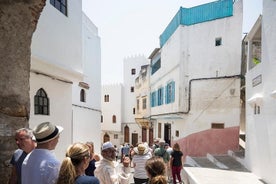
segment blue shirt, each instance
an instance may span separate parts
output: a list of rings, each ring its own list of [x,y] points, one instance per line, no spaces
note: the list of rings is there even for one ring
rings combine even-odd
[[[55,184],[57,180],[59,172],[60,164],[60,163],[56,158],[54,154],[53,150],[43,149],[34,149],[32,152],[27,155],[23,162],[22,167],[22,171],[21,176],[22,184]]]
[[[22,164],[24,160],[27,155],[27,153],[20,149],[17,149],[14,153],[10,162],[16,169],[17,179],[18,182],[16,183],[21,184],[21,170]]]
[[[85,175],[77,177],[76,181],[75,179],[75,184],[99,184],[99,181],[96,177],[92,176],[88,176]]]

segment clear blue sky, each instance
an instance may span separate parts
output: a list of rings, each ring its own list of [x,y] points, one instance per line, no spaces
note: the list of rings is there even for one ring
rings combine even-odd
[[[83,0],[82,4],[84,12],[98,28],[99,34],[101,38],[102,75],[102,84],[123,83],[123,61],[126,57],[138,55],[143,55],[147,58],[155,48],[159,48],[159,37],[181,6],[184,7],[191,7],[213,1],[214,0]],[[248,32],[256,21],[262,10],[262,0],[243,0],[243,9],[244,13],[243,24],[243,32]]]

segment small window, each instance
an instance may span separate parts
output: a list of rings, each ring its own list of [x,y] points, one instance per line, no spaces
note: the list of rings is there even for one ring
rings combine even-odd
[[[136,101],[137,110],[139,113],[139,103],[140,103],[138,98]]]
[[[151,68],[151,75],[152,75],[157,71],[160,69],[161,65],[161,58],[158,60],[156,61],[158,62],[152,63]]]
[[[179,130],[176,130],[175,132],[175,136],[178,137],[179,137]]]
[[[215,46],[219,46],[222,45],[222,38],[216,38],[215,41]]]
[[[67,0],[50,0],[50,4],[51,4],[62,13],[67,16]]]
[[[133,114],[135,114],[135,108],[133,108]]]
[[[260,114],[260,106],[259,106],[255,104],[254,109],[254,114]]]
[[[112,118],[112,123],[116,123],[116,115],[113,115]]]
[[[131,69],[131,74],[134,75],[136,74],[136,69]]]
[[[86,94],[84,89],[81,89],[80,94],[80,101],[82,102],[86,102]]]
[[[101,123],[103,123],[103,115],[101,115]]]
[[[142,108],[145,109],[147,108],[147,99],[145,98],[143,98],[142,103],[143,103]]]
[[[49,115],[49,100],[45,91],[43,90],[45,89],[40,88],[37,92],[35,96],[34,97],[34,113],[37,114],[45,115]]]
[[[114,139],[118,139],[118,134],[114,134]]]
[[[212,129],[224,129],[224,123],[212,123],[211,126]]]
[[[134,92],[134,87],[132,85],[130,91],[133,92]]]
[[[104,102],[109,102],[109,95],[104,95]]]

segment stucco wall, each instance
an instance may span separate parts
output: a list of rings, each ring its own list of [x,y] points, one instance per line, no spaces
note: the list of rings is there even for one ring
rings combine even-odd
[[[34,128],[37,125],[43,122],[48,121],[52,122],[54,124],[62,126],[64,130],[60,136],[59,142],[56,148],[55,152],[59,160],[63,159],[67,148],[71,143],[72,137],[71,133],[72,129],[71,121],[72,115],[72,108],[71,104],[72,96],[71,84],[65,83],[60,81],[54,80],[48,77],[31,73],[30,78],[30,105],[31,103],[30,112],[30,121],[29,119],[30,128]],[[49,115],[34,115],[34,97],[36,93],[42,87],[46,92],[50,102],[49,106],[50,111]]]
[[[229,127],[231,128],[219,129],[211,129],[192,134],[186,137],[185,137],[173,142],[172,145],[177,141],[180,145],[181,150],[183,153],[185,158],[188,155],[194,157],[192,156],[198,157],[202,156],[206,156],[207,153],[214,154],[226,154],[228,150],[238,151],[239,147],[239,127]]]
[[[276,15],[275,11],[276,6],[276,2],[272,0],[263,0],[262,36],[262,62],[249,71],[246,76],[247,82],[246,88],[247,100],[257,93],[261,94],[263,97],[258,105],[260,106],[260,114],[254,114],[254,109],[247,102],[246,121],[246,152],[245,159],[247,165],[252,172],[262,178],[266,183],[276,183],[275,171],[276,169],[276,146],[275,142],[276,138],[276,126],[275,122],[276,118],[276,100],[272,93],[276,88],[275,82],[276,74],[276,56],[275,52],[276,48],[276,41],[272,41],[276,39]],[[261,84],[254,87],[252,85],[252,81],[257,75],[262,75]]]

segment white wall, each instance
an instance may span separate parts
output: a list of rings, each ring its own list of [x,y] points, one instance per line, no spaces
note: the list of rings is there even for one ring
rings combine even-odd
[[[72,130],[73,142],[83,142],[92,141],[94,144],[95,149],[95,153],[100,153],[101,143],[101,132],[99,131],[101,128],[100,124],[101,120],[101,112],[99,111],[92,110],[88,108],[80,107],[73,106],[72,111],[72,121],[74,122],[72,125]]]
[[[275,171],[276,169],[276,145],[274,140],[276,140],[276,128],[275,124],[276,116],[276,107],[275,103],[276,99],[271,96],[271,94],[276,88],[275,82],[276,76],[276,56],[275,52],[276,48],[276,43],[272,40],[276,40],[276,15],[275,11],[276,6],[276,2],[271,0],[265,0],[263,3],[262,34],[262,62],[247,72],[246,76],[247,82],[246,90],[247,96],[247,100],[255,94],[259,93],[263,95],[262,103],[260,103],[260,114],[254,114],[254,109],[247,103],[246,110],[246,156],[246,164],[252,172],[262,178],[266,183],[276,183]],[[260,74],[262,75],[262,83],[256,87],[252,87],[252,79]]]
[[[30,124],[31,128],[44,121],[51,121],[56,124],[63,126],[64,130],[61,136],[59,145],[57,147],[56,152],[60,160],[64,158],[64,154],[67,148],[71,143],[82,141],[82,142],[91,141],[95,142],[95,150],[100,152],[100,140],[101,136],[100,131],[101,103],[101,73],[100,40],[97,28],[82,12],[82,1],[68,1],[68,16],[64,15],[55,8],[48,1],[42,13],[36,30],[33,36],[31,48],[32,52],[30,86],[31,110]],[[43,88],[49,96],[50,100],[50,116],[34,115],[33,110],[33,98],[36,92],[39,88]],[[84,89],[86,93],[86,102],[80,102],[80,90],[84,88],[79,86],[79,82],[84,82],[89,85],[90,89]],[[38,72],[40,75],[34,74]]]
[[[62,126],[64,130],[61,135],[57,146],[55,152],[60,160],[64,159],[64,154],[69,144],[71,144],[71,137],[72,137],[71,133],[72,129],[71,122],[72,115],[71,100],[72,99],[71,84],[66,83],[56,80],[54,80],[48,77],[31,73],[30,78],[30,105],[31,103],[30,112],[30,117],[29,124],[32,129],[40,123],[48,121],[54,124]],[[50,111],[49,115],[34,115],[34,97],[36,93],[40,88],[43,88],[47,94],[50,102],[50,106],[49,107]]]
[[[129,57],[124,59],[123,65],[124,67],[123,71],[124,73],[123,77],[124,81],[123,100],[123,122],[126,123],[134,123],[135,121],[133,112],[133,108],[137,109],[136,108],[136,103],[135,92],[131,92],[131,86],[135,87],[135,80],[138,76],[142,65],[146,65],[149,64],[149,60],[147,59],[143,56],[135,56],[133,57]],[[136,74],[134,75],[131,74],[131,69],[136,69]]]
[[[122,116],[122,85],[120,84],[114,84],[110,85],[104,85],[102,88],[102,95],[101,99],[102,105],[102,110],[103,122],[101,123],[101,127],[104,134],[105,131],[116,131],[120,132],[121,130]],[[109,102],[104,102],[104,97],[105,95],[109,95]],[[112,116],[115,115],[116,115],[116,123],[112,123]]]
[[[68,12],[68,16],[66,16],[60,12],[55,7],[50,4],[49,0],[47,0],[46,5],[43,10],[40,17],[36,30],[33,35],[31,50],[32,48],[32,55],[53,64],[59,65],[64,68],[69,69],[80,72],[82,72],[82,63],[79,61],[82,57],[82,39],[81,35],[82,25],[82,1],[67,1]]]

